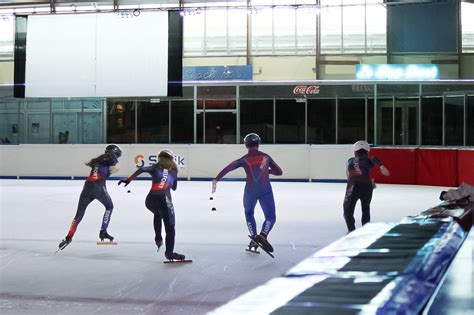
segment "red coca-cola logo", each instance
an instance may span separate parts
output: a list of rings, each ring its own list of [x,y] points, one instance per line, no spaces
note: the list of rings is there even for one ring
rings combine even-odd
[[[319,94],[320,90],[320,86],[312,85],[297,85],[299,86],[295,86],[293,90],[293,94],[298,95],[318,94]]]

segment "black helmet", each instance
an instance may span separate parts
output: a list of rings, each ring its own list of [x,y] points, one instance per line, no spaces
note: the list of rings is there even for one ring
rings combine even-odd
[[[114,155],[115,155],[116,158],[118,158],[122,155],[122,151],[120,147],[119,146],[114,144],[109,144],[105,149],[105,153],[110,153]]]
[[[244,139],[244,144],[248,147],[258,146],[261,142],[261,138],[255,133],[249,133],[251,134],[247,134]]]

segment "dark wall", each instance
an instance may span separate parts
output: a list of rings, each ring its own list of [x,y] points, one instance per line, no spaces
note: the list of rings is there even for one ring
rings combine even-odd
[[[459,18],[458,11],[459,5],[458,1],[452,0],[406,4],[392,5],[388,5],[388,33],[387,31],[389,53],[457,53],[458,49],[458,32]]]

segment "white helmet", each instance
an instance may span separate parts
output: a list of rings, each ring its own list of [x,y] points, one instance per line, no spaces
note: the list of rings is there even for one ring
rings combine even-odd
[[[354,152],[358,151],[362,149],[363,149],[368,152],[370,151],[370,147],[368,143],[365,141],[358,141],[354,144],[353,149],[354,147]]]
[[[158,157],[162,157],[169,158],[173,159],[174,157],[174,156],[173,152],[169,149],[164,149],[159,152]]]

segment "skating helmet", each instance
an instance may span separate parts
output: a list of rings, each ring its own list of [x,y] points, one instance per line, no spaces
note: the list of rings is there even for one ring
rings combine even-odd
[[[244,143],[246,147],[250,147],[257,146],[261,143],[261,139],[258,134],[254,133],[249,133],[251,134],[247,134],[244,139]]]
[[[172,151],[169,149],[164,149],[159,152],[158,157],[167,158],[173,159],[174,155]]]
[[[354,143],[354,152],[358,151],[362,149],[368,152],[370,151],[370,147],[368,143],[365,141],[356,141],[358,142]]]
[[[118,145],[114,144],[109,144],[105,149],[105,153],[110,153],[114,155],[115,155],[116,158],[118,158],[122,155],[122,151],[120,147]]]

